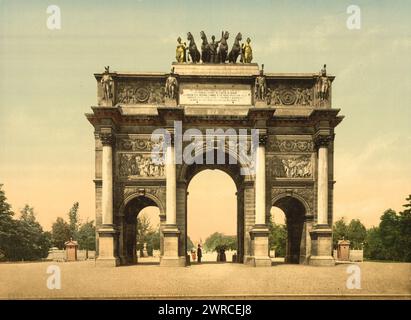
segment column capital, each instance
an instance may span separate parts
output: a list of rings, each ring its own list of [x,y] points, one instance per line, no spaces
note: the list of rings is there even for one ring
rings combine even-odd
[[[319,134],[314,137],[314,141],[315,145],[317,148],[322,147],[328,147],[330,143],[334,140],[334,135],[323,135]]]
[[[263,133],[259,135],[259,146],[266,146],[268,138],[267,134]]]
[[[115,138],[114,134],[110,132],[101,132],[99,135],[99,137],[101,141],[103,146],[112,146],[114,142]]]
[[[167,131],[170,139],[170,143],[173,147],[174,146],[175,138],[175,128],[173,127],[171,128],[166,128]]]

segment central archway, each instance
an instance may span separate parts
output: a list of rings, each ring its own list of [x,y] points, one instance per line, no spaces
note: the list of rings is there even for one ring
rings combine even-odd
[[[210,236],[218,237],[217,234],[222,234],[230,240],[230,246],[236,247],[226,252],[226,261],[229,262],[233,261],[233,255],[237,254],[238,247],[235,245],[239,243],[238,228],[238,212],[237,187],[229,174],[220,170],[205,169],[197,172],[188,185],[187,218],[187,248],[190,252],[190,244],[194,245],[194,251],[200,243],[204,250],[203,262],[217,261],[217,253],[206,243],[206,239]],[[204,251],[208,249],[208,252]]]
[[[180,255],[187,253],[187,238],[188,232],[187,228],[188,224],[187,218],[188,210],[188,196],[187,191],[191,181],[197,174],[205,170],[215,170],[224,172],[234,184],[234,193],[236,196],[236,235],[237,241],[236,262],[244,263],[244,258],[251,249],[244,245],[246,241],[248,244],[250,240],[249,232],[250,226],[245,224],[245,210],[244,199],[245,181],[253,183],[251,175],[244,175],[244,168],[240,163],[238,155],[227,149],[223,150],[225,158],[224,163],[218,163],[217,158],[217,149],[210,150],[201,150],[197,155],[193,164],[182,164],[178,180],[184,192],[184,202],[185,206],[184,213],[185,211],[184,223],[180,227],[183,237],[180,238],[182,248],[184,248],[184,253],[180,251]],[[214,158],[213,164],[207,164],[206,159]],[[201,161],[197,161],[201,158]]]

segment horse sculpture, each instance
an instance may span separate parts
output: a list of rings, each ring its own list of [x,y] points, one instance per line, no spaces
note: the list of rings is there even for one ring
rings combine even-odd
[[[227,41],[229,37],[229,35],[228,31],[224,32],[223,30],[222,32],[222,36],[220,42],[218,53],[218,59],[220,63],[225,63],[225,62],[227,59],[228,46]]]
[[[239,55],[242,54],[241,49],[240,42],[242,39],[242,34],[240,33],[238,33],[235,39],[234,43],[230,52],[228,56],[228,61],[231,63],[236,63]]]
[[[189,53],[189,54],[193,63],[201,62],[200,61],[200,53],[197,47],[193,36],[189,31],[187,35],[187,39],[189,42],[189,47],[188,45]]]
[[[201,59],[203,63],[208,63],[212,62],[211,60],[211,56],[210,47],[207,38],[206,33],[205,35],[204,31],[201,31],[200,34],[202,40],[201,51]]]

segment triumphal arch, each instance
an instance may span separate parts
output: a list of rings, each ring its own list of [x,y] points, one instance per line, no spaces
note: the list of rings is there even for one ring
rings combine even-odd
[[[161,257],[160,266],[185,266],[187,249],[187,188],[190,181],[199,171],[212,168],[220,169],[231,176],[237,187],[237,261],[255,266],[271,266],[268,243],[270,210],[273,205],[281,208],[285,213],[288,233],[286,262],[319,265],[331,265],[335,263],[331,255],[332,247],[334,139],[334,129],[342,120],[338,109],[333,108],[331,90],[334,77],[327,74],[325,64],[319,73],[269,73],[252,60],[250,40],[240,46],[241,37],[237,34],[231,52],[227,48],[228,33],[223,34],[218,46],[214,41],[198,50],[190,32],[188,47],[179,39],[176,52],[176,62],[172,62],[171,71],[162,73],[112,72],[107,66],[105,72],[94,74],[97,81],[97,103],[86,116],[95,129],[95,186],[98,265],[114,266],[137,263],[136,248],[136,226],[138,213],[147,206],[158,206],[160,213]]]

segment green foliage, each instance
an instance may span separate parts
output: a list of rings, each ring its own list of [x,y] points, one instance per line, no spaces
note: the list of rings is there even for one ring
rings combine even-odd
[[[187,236],[187,250],[190,251],[196,248],[194,244],[190,238],[191,237]]]
[[[14,220],[15,235],[14,236],[15,242],[7,256],[8,260],[16,261],[17,260],[36,260],[47,257],[51,245],[49,233],[45,233],[40,225],[36,220],[33,207],[26,205],[21,211],[21,216],[19,220]]]
[[[336,250],[339,239],[340,240],[344,239],[350,241],[350,249],[362,249],[367,235],[367,231],[364,225],[358,219],[354,219],[347,225],[344,218],[342,218],[335,222],[333,226],[333,246]]]
[[[333,247],[336,248],[337,248],[337,244],[339,240],[345,239],[348,240],[348,227],[346,223],[344,218],[341,218],[341,219],[335,222],[333,226]]]
[[[224,233],[215,232],[206,239],[204,243],[204,249],[207,251],[215,251],[219,248],[223,248],[226,250],[236,250],[237,248],[237,237],[235,236],[229,236],[222,234]]]
[[[374,227],[372,228],[367,230],[367,234],[366,239],[364,246],[364,257],[370,259],[380,260],[384,260],[386,255],[385,250],[383,244],[381,240],[380,232],[378,227]]]
[[[366,258],[378,260],[389,260],[411,262],[411,194],[406,199],[407,203],[403,206],[407,208],[398,214],[394,210],[390,209],[384,212],[380,219],[380,223],[378,227],[368,230],[365,245],[365,250],[364,254]]]
[[[70,237],[74,239],[75,240],[77,240],[77,233],[79,229],[80,224],[79,221],[79,216],[78,212],[79,208],[79,202],[75,202],[70,210],[68,214],[70,231]]]
[[[142,214],[137,217],[137,222],[136,243],[136,249],[140,251],[140,254],[144,253],[143,252],[144,247],[144,243],[146,243],[147,237],[150,233],[154,231],[151,225],[150,220],[146,215]]]
[[[57,221],[53,223],[52,228],[52,245],[57,248],[61,250],[62,249],[64,249],[64,243],[70,240],[71,236],[71,231],[70,226],[63,218],[59,217],[55,220]]]
[[[367,232],[365,226],[361,223],[359,219],[352,219],[348,226],[347,235],[348,240],[350,240],[350,245],[351,249],[363,249],[363,245],[367,235]]]
[[[279,257],[285,257],[286,253],[287,231],[287,230],[286,226],[281,224],[277,224],[272,221],[272,218],[270,218],[269,227],[269,244],[270,250],[275,250],[275,255]]]
[[[9,256],[15,241],[15,235],[14,222],[13,217],[14,213],[12,212],[10,204],[7,203],[5,193],[2,189],[3,185],[0,183],[0,261],[5,260]]]
[[[77,233],[77,240],[79,245],[79,249],[82,250],[95,250],[96,244],[96,229],[94,225],[94,221],[90,221],[80,225],[79,229]]]

